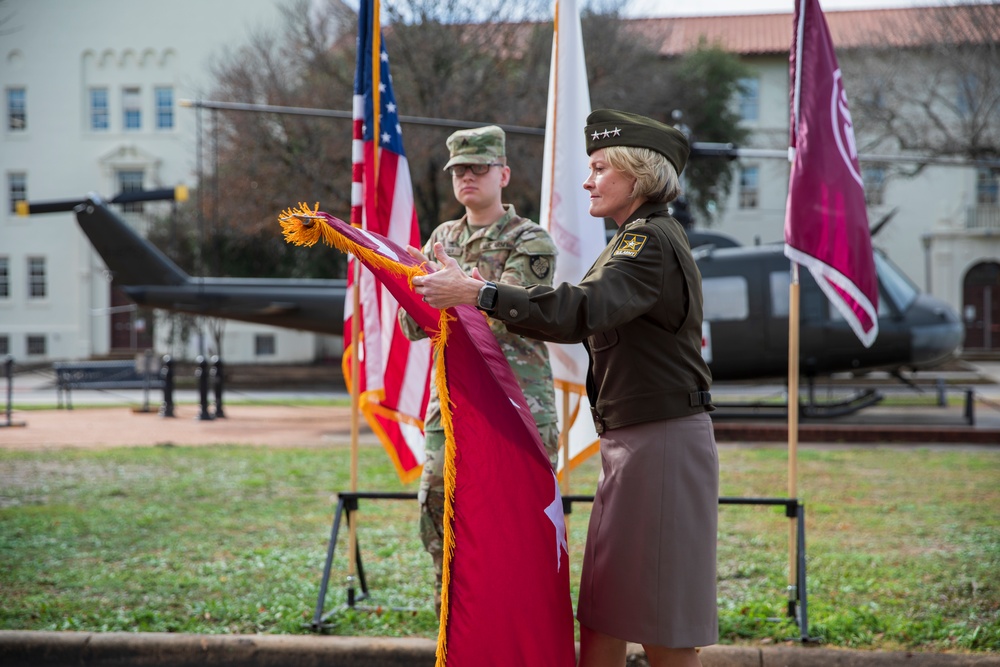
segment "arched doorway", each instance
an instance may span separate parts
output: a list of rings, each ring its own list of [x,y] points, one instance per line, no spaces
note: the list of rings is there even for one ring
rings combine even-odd
[[[983,262],[973,266],[966,274],[963,289],[963,319],[966,331],[964,346],[964,350],[1000,351],[1000,262]]]

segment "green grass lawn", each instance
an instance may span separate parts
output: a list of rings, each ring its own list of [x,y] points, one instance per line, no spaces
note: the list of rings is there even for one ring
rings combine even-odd
[[[228,633],[306,633],[313,617],[337,490],[349,489],[349,448],[283,449],[214,446],[125,448],[99,451],[0,452],[0,629]],[[809,633],[832,646],[885,649],[1000,651],[1000,450],[939,451],[893,448],[799,450],[799,488],[807,516]],[[345,609],[347,531],[342,529],[326,600],[331,632],[343,635],[435,637],[437,621],[432,610],[433,571],[416,533],[416,501],[361,501],[358,532],[371,598],[361,604],[381,607],[380,613]],[[725,505],[720,508],[719,601],[722,643],[778,642],[799,634],[785,617],[789,525],[782,508]],[[785,497],[786,455],[783,448],[723,448],[720,452],[723,496]],[[415,485],[402,486],[382,449],[368,446],[360,450],[361,491],[416,491]],[[571,578],[575,600],[589,507],[577,503],[570,518]],[[571,493],[592,494],[599,469],[596,457],[573,472]]]

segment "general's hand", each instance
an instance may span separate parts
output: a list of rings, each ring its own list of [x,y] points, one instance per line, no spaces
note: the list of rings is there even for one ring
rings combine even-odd
[[[424,301],[435,308],[443,309],[459,305],[476,305],[479,290],[482,286],[483,281],[465,274],[456,260],[445,253],[441,243],[435,243],[433,249],[440,266],[435,272],[422,276],[414,276],[413,283],[416,293],[422,295]],[[474,270],[474,275],[478,275],[478,271]]]

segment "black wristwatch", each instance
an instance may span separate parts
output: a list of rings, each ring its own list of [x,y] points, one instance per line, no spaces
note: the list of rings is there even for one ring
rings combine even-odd
[[[495,310],[498,298],[498,292],[497,285],[493,282],[486,282],[479,291],[477,298],[477,307],[481,310],[491,314]]]

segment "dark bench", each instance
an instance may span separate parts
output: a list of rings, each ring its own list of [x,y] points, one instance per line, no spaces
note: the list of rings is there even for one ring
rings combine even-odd
[[[66,408],[71,409],[71,389],[163,389],[164,383],[157,373],[144,373],[137,369],[135,360],[109,360],[102,361],[58,362],[53,364],[53,369],[56,375],[57,399],[58,407],[63,407],[63,393],[66,397]]]

